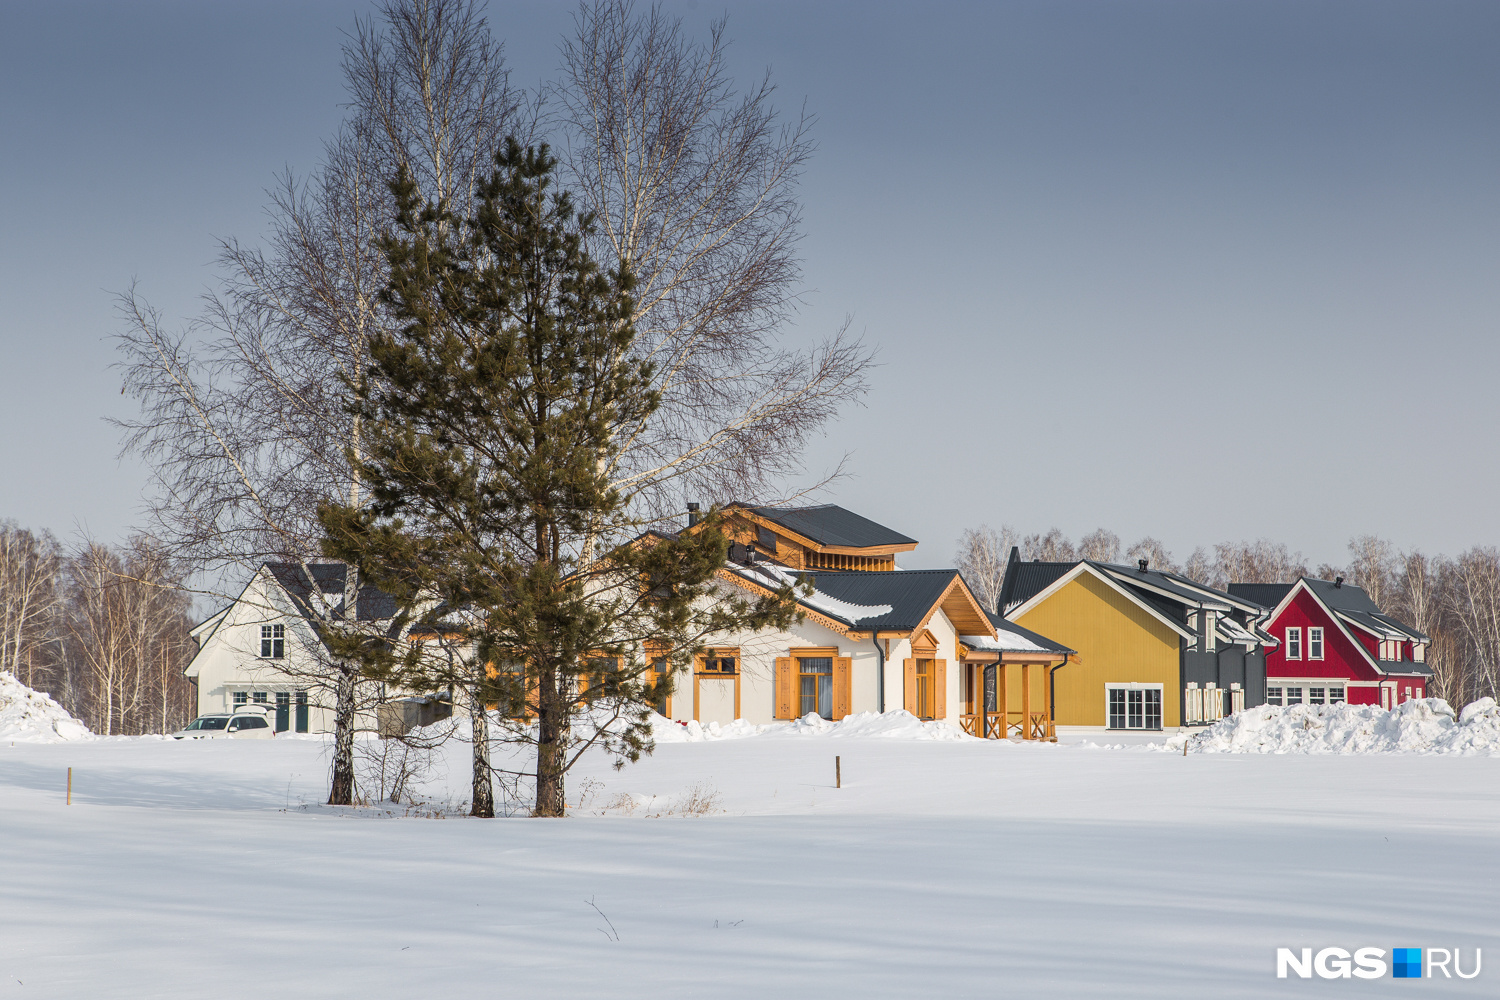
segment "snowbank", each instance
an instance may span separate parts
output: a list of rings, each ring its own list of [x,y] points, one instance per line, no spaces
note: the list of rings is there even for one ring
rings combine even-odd
[[[94,738],[86,726],[74,718],[48,695],[32,690],[7,672],[0,672],[0,740],[11,742],[50,743]]]
[[[813,714],[792,721],[757,725],[740,719],[728,724],[691,722],[679,724],[658,716],[653,719],[653,735],[657,743],[685,743],[755,737],[868,737],[907,740],[966,740],[972,738],[950,723],[940,721],[924,722],[903,709],[884,713],[868,712],[852,714],[837,722],[831,722]]]
[[[1370,705],[1323,705],[1261,706],[1230,716],[1197,733],[1179,734],[1149,749],[1182,752],[1185,741],[1190,753],[1240,753],[1369,754],[1405,752],[1486,756],[1500,755],[1500,706],[1490,697],[1467,706],[1460,717],[1441,699],[1410,700],[1389,711]]]

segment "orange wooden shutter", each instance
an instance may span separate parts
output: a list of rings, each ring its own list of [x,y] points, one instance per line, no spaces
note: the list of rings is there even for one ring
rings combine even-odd
[[[833,720],[840,720],[851,713],[851,676],[852,658],[836,657],[833,664]]]
[[[946,660],[938,659],[933,661],[933,685],[934,719],[945,719],[947,715],[946,702]]]
[[[915,715],[917,711],[917,660],[907,658],[904,662],[904,708]]]
[[[791,658],[777,658],[775,662],[775,688],[776,706],[775,717],[781,719],[791,719],[796,717],[793,701],[794,684],[793,671],[793,662]]]

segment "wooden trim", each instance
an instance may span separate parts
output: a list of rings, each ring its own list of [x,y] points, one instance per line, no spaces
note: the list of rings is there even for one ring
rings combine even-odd
[[[840,720],[851,714],[852,698],[852,657],[835,657],[833,667],[833,700],[832,713],[834,722]]]
[[[823,626],[841,635],[849,636],[853,630],[850,626],[810,608],[799,600],[796,605],[805,618]],[[754,583],[727,569],[722,568],[716,571],[717,576],[746,590],[765,596],[772,596],[775,591],[761,585]]]
[[[933,719],[938,720],[946,720],[947,716],[946,687],[946,671],[947,661],[943,659],[934,659],[932,675],[933,695]]]
[[[838,646],[824,646],[820,647],[789,647],[789,655],[794,658],[799,657],[839,657],[841,652]]]
[[[693,676],[694,687],[693,694],[693,720],[702,722],[699,717],[701,701],[701,680],[706,679],[720,681],[733,679],[733,713],[735,719],[739,719],[741,715],[740,705],[741,701],[740,683],[741,679],[741,671],[737,670],[732,676],[717,672],[706,672],[695,670]]]
[[[932,658],[936,656],[940,645],[936,637],[924,628],[919,635],[915,631],[910,639],[911,649],[914,654],[931,654],[918,657],[920,658]]]
[[[780,719],[795,719],[793,704],[793,682],[792,678],[793,662],[790,656],[775,659],[775,708],[774,717]]]

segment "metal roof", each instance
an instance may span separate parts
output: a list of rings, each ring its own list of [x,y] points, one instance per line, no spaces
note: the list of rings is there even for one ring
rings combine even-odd
[[[895,531],[839,506],[827,505],[797,508],[755,507],[746,508],[761,517],[821,545],[849,547],[874,547],[916,545],[916,540]]]
[[[1269,609],[1274,609],[1292,588],[1295,584],[1287,583],[1229,583],[1228,592],[1234,596],[1260,604]]]
[[[311,602],[312,586],[301,564],[289,562],[266,562],[265,567],[293,600],[302,616],[315,621],[318,617]],[[355,602],[355,621],[384,621],[396,615],[396,602],[393,597],[369,584],[361,586]],[[320,593],[342,597],[345,588],[346,568],[343,563],[313,563],[309,566]],[[343,619],[345,612],[340,607],[332,616],[337,619]]]

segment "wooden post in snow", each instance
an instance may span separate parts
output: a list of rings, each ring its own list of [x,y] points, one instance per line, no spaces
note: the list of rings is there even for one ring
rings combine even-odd
[[[70,806],[71,802],[72,768],[70,766],[67,770],[67,781],[66,804]]]
[[[836,788],[841,788],[841,761],[840,757],[836,755],[835,760],[836,784]]]

